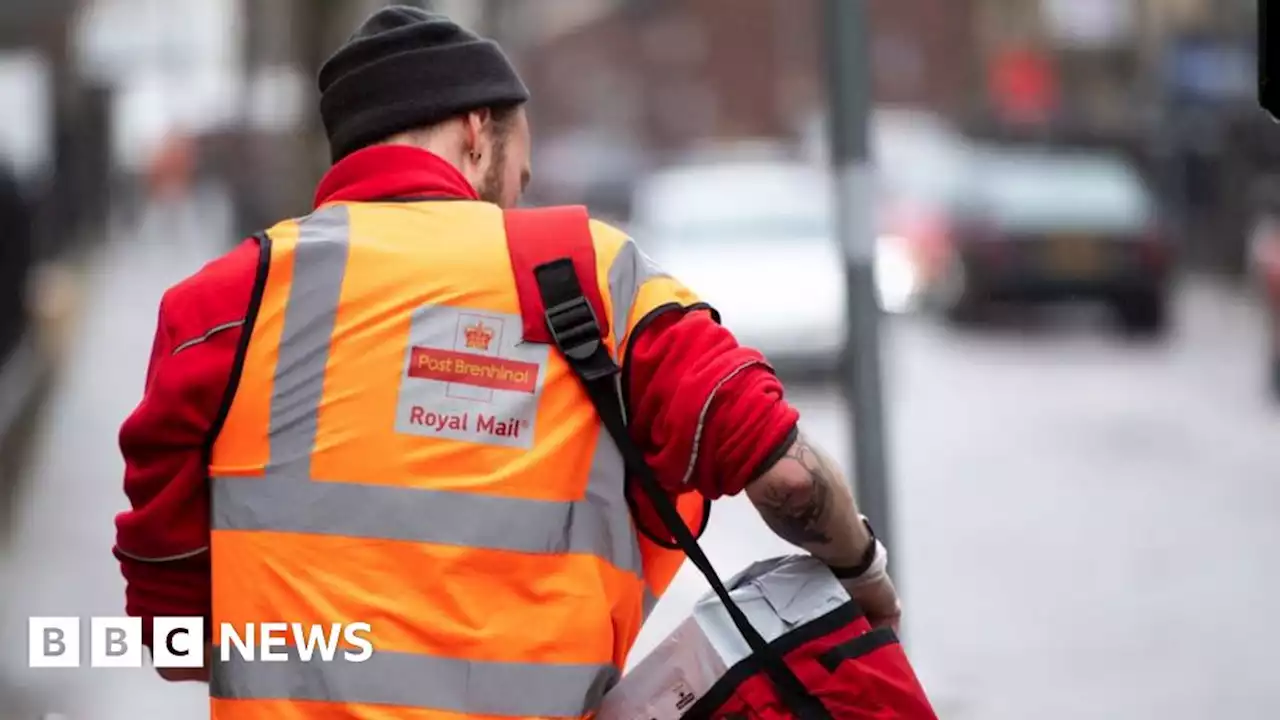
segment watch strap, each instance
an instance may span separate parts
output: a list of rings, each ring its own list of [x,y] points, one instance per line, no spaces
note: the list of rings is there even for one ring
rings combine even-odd
[[[852,580],[862,576],[871,567],[875,560],[879,543],[874,531],[869,521],[864,515],[861,519],[870,537],[867,547],[856,566],[846,567],[827,565],[837,579],[846,580]]]

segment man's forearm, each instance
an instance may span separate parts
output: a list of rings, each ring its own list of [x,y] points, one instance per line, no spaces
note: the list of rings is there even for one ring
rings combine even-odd
[[[746,488],[748,495],[767,524],[778,536],[806,550],[829,565],[840,567],[858,566],[872,540],[862,522],[849,484],[835,464],[801,432],[782,458]]]

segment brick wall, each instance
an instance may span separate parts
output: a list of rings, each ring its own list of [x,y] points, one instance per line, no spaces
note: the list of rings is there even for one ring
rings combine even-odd
[[[526,53],[519,59],[534,94],[533,116],[541,136],[580,126],[601,128],[639,138],[643,145],[659,153],[677,152],[703,139],[721,137],[789,137],[805,116],[820,108],[823,95],[819,0],[653,0],[626,5]],[[974,71],[971,0],[870,0],[876,102],[923,106],[951,115],[961,114],[978,78]]]

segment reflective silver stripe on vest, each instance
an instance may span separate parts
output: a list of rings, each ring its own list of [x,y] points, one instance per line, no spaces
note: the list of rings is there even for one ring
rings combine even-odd
[[[614,312],[613,323],[613,337],[616,348],[620,345],[629,328],[630,315],[638,293],[642,286],[651,279],[670,277],[641,251],[633,240],[628,239],[612,262],[608,274],[609,291],[613,302]]]
[[[608,274],[609,290],[614,309],[613,326],[613,336],[615,347],[619,346],[629,330],[630,316],[639,292],[644,284],[654,279],[670,277],[629,238],[613,259]],[[643,600],[643,617],[647,620],[659,600],[646,585]]]
[[[553,502],[341,482],[340,478],[313,478],[311,467],[326,369],[350,247],[348,208],[332,205],[301,221],[270,403],[269,456],[264,478],[214,477],[212,484],[212,526],[214,530],[275,531],[412,541],[535,553],[582,553],[602,557],[621,570],[642,574],[640,550],[623,492],[623,459],[602,426],[595,448],[584,499],[573,502]],[[617,678],[612,666],[585,666],[501,664],[377,652],[366,662],[214,663],[214,697],[311,699],[389,704],[487,714],[582,716]]]
[[[610,665],[552,665],[467,661],[423,655],[376,651],[363,662],[348,662],[340,655],[328,662],[316,659],[302,661],[291,647],[288,662],[245,661],[233,650],[227,663],[217,659],[209,693],[214,697],[225,699],[287,700],[390,705],[399,707],[426,708],[470,714],[521,717],[581,717],[595,710],[607,690],[619,680],[619,671]],[[214,648],[214,658],[220,658],[220,649]]]
[[[297,481],[269,469],[267,480],[220,477],[212,485],[213,508],[212,527],[219,530],[258,530],[408,541],[543,554],[577,553],[601,556],[619,569],[640,574],[642,564],[635,532],[620,492],[610,490],[611,484],[620,484],[622,458],[602,428],[590,469],[586,499],[574,502],[537,501],[435,490],[334,482]]]
[[[609,291],[614,310],[612,322],[612,330],[615,347],[619,347],[629,331],[630,316],[639,292],[645,283],[653,279],[670,277],[632,241],[628,238],[611,263],[608,273]],[[646,583],[642,604],[644,620],[648,618],[659,599],[652,592]],[[616,447],[610,442],[610,447]]]
[[[301,221],[294,253],[292,279],[287,300],[270,405],[269,456],[266,474],[268,479],[295,484],[301,489],[311,487],[311,456],[318,430],[318,411],[323,395],[325,374],[349,253],[349,214],[347,208],[339,205],[323,209]],[[296,500],[311,500],[297,495]]]

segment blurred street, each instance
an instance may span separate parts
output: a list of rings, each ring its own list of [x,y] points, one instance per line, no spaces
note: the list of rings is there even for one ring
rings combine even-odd
[[[1261,312],[1242,292],[1197,281],[1177,294],[1178,328],[1164,344],[1127,344],[1106,323],[1084,315],[962,333],[919,318],[894,319],[887,327],[886,368],[899,522],[894,556],[907,602],[906,641],[943,718],[1001,720],[1271,718],[1280,702],[1270,651],[1280,639],[1280,622],[1268,614],[1280,584],[1259,570],[1280,550],[1280,488],[1273,483],[1280,463],[1280,418],[1262,392]],[[131,229],[101,248],[85,282],[79,333],[39,433],[12,554],[3,562],[0,676],[0,719],[37,717],[36,712],[60,712],[75,720],[206,717],[203,687],[165,685],[148,670],[27,670],[27,616],[121,614],[123,587],[110,553],[113,514],[127,504],[120,490],[121,462],[115,442],[118,425],[139,399],[160,292],[220,250],[222,213],[213,212],[198,235]],[[782,550],[745,502],[721,503],[706,543],[725,573]],[[848,465],[847,417],[835,389],[794,390],[809,431]],[[637,646],[637,658],[682,618],[703,586],[687,567]],[[22,697],[5,697],[5,687],[23,687]]]
[[[110,550],[114,542],[113,516],[129,506],[121,488],[123,466],[116,440],[121,422],[140,399],[162,291],[217,255],[225,244],[225,217],[209,199],[201,199],[205,211],[184,218],[203,222],[205,230],[197,235],[161,232],[161,223],[168,219],[173,227],[183,227],[185,207],[148,212],[137,227],[117,226],[108,243],[98,249],[85,278],[76,338],[32,450],[33,460],[17,515],[16,538],[8,556],[0,555],[0,613],[0,637],[6,650],[0,661],[0,719],[39,717],[36,712],[59,712],[77,720],[208,717],[207,692],[203,686],[166,684],[151,669],[105,671],[98,669],[34,670],[26,668],[27,618],[31,616],[123,616],[123,581]],[[6,699],[6,686],[23,688],[22,694]]]

